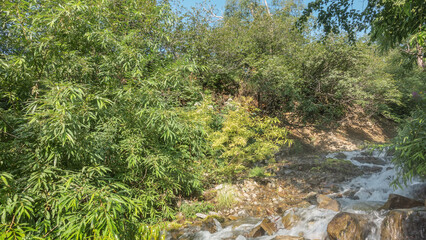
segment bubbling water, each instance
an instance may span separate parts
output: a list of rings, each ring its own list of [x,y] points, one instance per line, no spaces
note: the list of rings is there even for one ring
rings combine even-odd
[[[355,166],[364,167],[373,167],[380,170],[374,173],[363,175],[341,185],[342,191],[333,195],[340,195],[345,196],[346,192],[351,191],[353,194],[349,197],[344,197],[337,199],[341,205],[341,211],[366,215],[370,223],[370,233],[366,240],[371,240],[380,239],[380,226],[386,214],[386,210],[378,211],[376,210],[387,201],[389,194],[393,193],[409,197],[416,197],[415,195],[419,189],[425,189],[426,183],[416,179],[403,189],[394,189],[391,184],[397,173],[390,161],[391,157],[387,155],[386,151],[374,151],[370,153],[359,151],[353,151],[349,152],[341,152],[346,156],[345,159],[351,161]],[[263,236],[254,238],[258,240],[270,240],[277,236],[302,236],[306,239],[325,239],[327,235],[327,225],[338,212],[330,210],[318,208],[319,207],[312,205],[308,208],[295,208],[287,210],[284,215],[291,213],[300,217],[299,221],[290,229],[285,229],[279,220],[277,227],[280,229],[272,236]],[[190,239],[199,240],[234,239],[243,240],[247,238],[243,236],[263,220],[256,218],[246,218],[232,224],[212,234],[207,231],[200,231],[190,236],[186,236]],[[337,158],[342,159],[342,153],[332,153],[325,156],[328,158]],[[364,158],[379,160],[380,164],[375,161],[370,162],[360,161]]]

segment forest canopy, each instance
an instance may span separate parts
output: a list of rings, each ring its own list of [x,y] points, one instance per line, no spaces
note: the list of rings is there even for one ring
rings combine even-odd
[[[86,1],[50,0],[5,1],[0,2],[0,228],[2,239],[110,239],[146,239],[149,234],[159,234],[158,230],[147,225],[173,219],[178,210],[177,201],[182,198],[196,197],[206,187],[216,183],[232,181],[260,161],[273,161],[276,151],[293,143],[286,125],[296,122],[318,126],[336,124],[354,109],[359,108],[369,114],[401,121],[412,111],[418,112],[403,126],[402,134],[411,134],[409,127],[419,129],[410,141],[424,145],[424,109],[425,71],[415,67],[417,59],[401,47],[382,55],[377,51],[381,45],[368,44],[362,39],[356,39],[356,44],[348,44],[347,35],[334,33],[322,42],[308,20],[303,31],[295,29],[304,7],[293,1],[276,1],[268,7],[261,1],[228,1],[224,16],[217,16],[206,6],[182,12],[172,8],[167,1],[143,0],[90,0]],[[416,144],[415,173],[405,163],[405,153],[410,146],[401,134],[403,143],[399,160],[404,171],[410,173],[403,179],[410,179],[414,175],[425,176],[424,147]]]

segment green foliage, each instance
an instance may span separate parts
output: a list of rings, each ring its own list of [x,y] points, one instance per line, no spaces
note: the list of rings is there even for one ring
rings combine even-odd
[[[342,30],[348,33],[349,39],[354,43],[356,39],[356,34],[360,31],[365,31],[370,30],[369,34],[372,41],[378,42],[381,48],[385,50],[392,48],[399,47],[402,43],[416,48],[416,51],[410,54],[417,56],[417,63],[418,67],[424,70],[425,66],[423,59],[423,47],[425,46],[426,28],[424,17],[426,13],[425,5],[423,0],[402,0],[398,1],[392,0],[369,0],[363,9],[358,10],[353,7],[354,2],[345,0],[332,1],[328,0],[317,0],[308,4],[301,17],[298,21],[299,26],[304,27],[303,23],[307,22],[313,11],[318,12],[318,16],[315,20],[316,25],[322,27],[326,35],[333,33],[338,33]],[[407,52],[411,51],[409,46]]]
[[[221,189],[218,190],[217,193],[215,200],[216,200],[216,205],[218,209],[225,209],[230,208],[235,204],[237,203],[236,195],[236,191],[235,186],[227,184],[223,184]]]
[[[209,27],[204,25],[199,27],[203,30],[197,36],[197,40],[186,39],[197,51],[188,52],[192,58],[209,67],[196,75],[203,85],[218,94],[236,94],[250,96],[256,101],[256,105],[263,113],[277,117],[283,122],[291,122],[297,119],[320,125],[325,122],[329,123],[345,117],[354,108],[360,107],[370,114],[380,114],[387,110],[388,104],[399,104],[400,94],[391,75],[385,72],[385,58],[376,54],[376,48],[360,41],[356,47],[348,45],[343,36],[335,35],[321,43],[315,42],[311,32],[299,32],[293,30],[301,7],[291,2],[278,1],[270,7],[271,16],[260,1],[229,1],[223,20]],[[199,23],[190,19],[191,26]]]
[[[52,167],[46,167],[41,169],[36,168],[27,180],[25,193],[16,191],[20,181],[25,179],[12,180],[10,175],[2,174],[2,178],[7,185],[2,187],[2,203],[0,209],[2,218],[1,225],[2,239],[18,239],[31,237],[37,239],[54,239],[59,237],[70,239],[84,239],[90,236],[96,239],[106,239],[125,238],[146,239],[147,234],[155,234],[140,230],[152,228],[140,223],[139,216],[143,210],[143,202],[135,198],[127,186],[107,176],[108,169],[101,167],[92,167],[84,168],[79,172],[65,171]],[[156,230],[156,240],[162,235]],[[9,177],[9,183],[3,179]]]
[[[194,36],[194,30],[202,30],[199,24],[197,29],[185,28],[183,20],[172,13],[169,4],[152,1],[139,1],[93,0],[81,2],[59,0],[55,1],[3,1],[0,16],[1,55],[0,60],[0,162],[1,182],[0,205],[2,238],[30,239],[135,239],[160,238],[159,228],[151,228],[145,224],[174,218],[176,198],[196,196],[202,190],[203,168],[209,166],[229,167],[225,162],[230,156],[223,156],[219,162],[215,158],[232,148],[227,143],[212,150],[210,142],[214,134],[238,119],[236,113],[244,113],[244,124],[249,134],[240,137],[259,141],[242,146],[245,156],[255,155],[252,160],[266,158],[279,147],[274,145],[286,142],[285,131],[273,126],[277,121],[251,115],[248,111],[235,109],[219,114],[218,108],[206,105],[210,98],[202,89],[202,75],[209,71],[203,61],[190,57],[200,52],[181,37]],[[230,169],[222,171],[224,180],[243,167],[239,158]],[[232,142],[241,136],[230,133]],[[224,81],[217,81],[217,86],[226,85]]]
[[[246,169],[245,166],[253,164],[254,162],[272,159],[273,155],[284,145],[289,145],[293,142],[288,137],[288,131],[284,128],[279,126],[279,121],[275,118],[260,115],[260,112],[253,106],[250,98],[243,98],[235,100],[230,99],[222,106],[216,105],[210,98],[206,97],[204,101],[196,103],[196,108],[192,111],[188,113],[188,117],[197,121],[201,124],[206,131],[206,138],[209,142],[209,146],[206,160],[201,163],[203,169],[205,182],[212,183],[219,183],[237,179]]]
[[[216,210],[215,209],[215,205],[214,207],[211,203],[203,202],[195,202],[191,203],[183,203],[179,208],[179,212],[180,212],[187,218],[195,218],[197,213],[207,213],[210,211]]]
[[[326,121],[330,122],[343,117],[354,107],[360,107],[365,111],[371,113],[382,113],[384,106],[391,104],[399,104],[399,100],[401,96],[392,77],[384,71],[386,65],[384,63],[383,58],[374,54],[374,48],[368,47],[365,43],[360,43],[356,46],[348,46],[341,37],[335,36],[335,38],[327,40],[324,44],[314,44],[310,47],[308,52],[314,52],[317,54],[307,59],[303,62],[303,68],[302,77],[296,85],[298,89],[300,102],[296,109],[297,112],[307,120],[311,122],[315,121],[320,122]]]
[[[162,225],[146,225],[172,218],[176,211],[186,211],[189,216],[196,211],[208,211],[211,206],[202,204],[180,209],[176,207],[177,199],[197,196],[207,184],[235,180],[251,165],[259,161],[271,160],[281,146],[291,144],[287,131],[278,119],[291,120],[285,117],[291,112],[309,122],[319,123],[340,118],[352,107],[360,106],[375,113],[382,111],[389,104],[399,104],[400,94],[392,77],[404,79],[412,73],[403,72],[403,66],[394,72],[384,72],[385,58],[374,54],[375,48],[361,43],[356,47],[346,45],[340,36],[323,43],[313,41],[311,33],[292,30],[301,9],[294,1],[277,1],[268,8],[259,1],[229,1],[225,15],[221,21],[213,21],[210,12],[199,9],[180,15],[174,13],[166,1],[106,0],[69,1],[26,0],[22,1],[2,1],[0,12],[0,150],[0,230],[2,239],[163,239]],[[218,196],[219,207],[226,208],[235,203],[234,191],[226,186]],[[422,74],[413,76],[412,86],[402,92],[406,96],[410,89],[421,88]],[[264,173],[256,168],[251,174],[257,176]]]
[[[266,176],[265,172],[265,168],[261,167],[255,167],[251,169],[250,168],[249,177],[262,177]]]
[[[219,157],[227,163],[250,163],[270,158],[278,151],[280,146],[287,144],[290,145],[292,141],[287,138],[288,131],[284,128],[278,126],[278,119],[256,115],[255,109],[250,109],[250,99],[242,99],[241,102],[235,101],[227,101],[228,107],[222,129],[211,134],[209,138],[212,142],[212,148],[220,153]]]
[[[409,37],[415,35],[419,43],[424,43],[422,41],[425,29],[423,18],[425,14],[424,1],[420,0],[402,0],[398,1],[390,0],[369,0],[363,9],[355,9],[353,6],[353,1],[341,0],[337,1],[323,0],[317,0],[308,4],[308,6],[304,11],[302,18],[300,19],[300,23],[307,21],[312,12],[317,11],[318,15],[316,22],[319,26],[322,26],[327,34],[332,33],[337,33],[341,30],[346,31],[351,39],[355,41],[355,36],[358,31],[366,30],[371,27],[371,32],[372,40],[377,40],[385,47],[393,47],[401,43]]]
[[[142,223],[173,217],[173,203],[176,195],[188,196],[201,191],[197,161],[204,156],[205,136],[200,124],[189,118],[187,104],[201,99],[200,88],[189,80],[191,72],[198,71],[197,66],[185,59],[174,61],[173,56],[164,52],[174,19],[168,6],[157,4],[153,1],[101,1],[93,0],[84,2],[62,1],[7,1],[2,3],[1,16],[1,37],[8,45],[1,53],[0,89],[1,107],[1,167],[3,183],[0,202],[2,238],[95,239],[145,239],[149,234],[158,239],[161,234]]]
[[[414,111],[412,114],[401,126],[397,136],[394,140],[394,144],[392,147],[394,154],[393,162],[399,170],[399,174],[393,183],[397,186],[402,187],[401,183],[405,184],[413,180],[413,178],[417,176],[422,178],[426,178],[426,122],[425,124],[426,116],[425,108]]]

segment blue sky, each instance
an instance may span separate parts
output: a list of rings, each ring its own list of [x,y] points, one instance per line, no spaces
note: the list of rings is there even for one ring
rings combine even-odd
[[[222,13],[224,11],[224,7],[226,2],[226,0],[210,0],[211,4],[216,5],[216,7],[219,11],[219,13]],[[201,3],[205,1],[203,0],[181,0],[181,3],[184,7],[189,8],[193,6],[196,6],[197,3]],[[357,9],[361,9],[366,6],[366,5],[368,1],[366,0],[354,0],[354,7]],[[307,5],[308,3],[312,1],[313,0],[303,0],[303,3]],[[267,0],[268,4],[269,4],[273,1],[271,0]]]

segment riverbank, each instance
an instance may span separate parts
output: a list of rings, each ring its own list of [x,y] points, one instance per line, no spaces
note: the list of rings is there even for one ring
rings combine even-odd
[[[206,200],[216,204],[221,195],[234,196],[232,207],[207,214],[197,214],[198,219],[190,225],[171,231],[169,239],[323,239],[333,233],[340,232],[347,234],[346,228],[335,224],[330,227],[330,222],[337,216],[337,222],[357,222],[358,226],[355,232],[360,232],[365,226],[368,232],[362,239],[380,239],[381,234],[386,234],[390,231],[399,231],[397,226],[393,224],[389,227],[385,220],[391,215],[405,214],[407,220],[411,215],[405,212],[391,212],[389,207],[382,209],[388,197],[395,193],[422,200],[420,203],[421,207],[426,196],[426,183],[414,182],[403,190],[394,190],[390,185],[395,171],[389,161],[391,157],[386,152],[352,151],[318,155],[313,155],[290,157],[278,163],[268,166],[270,176],[247,179],[232,185],[221,184],[205,192]],[[424,207],[415,211],[412,230],[422,234],[421,223],[426,216]],[[338,239],[353,239],[354,235],[349,235]],[[409,208],[419,205],[419,201],[412,200],[418,205],[403,206]],[[284,235],[289,238],[279,238]]]

